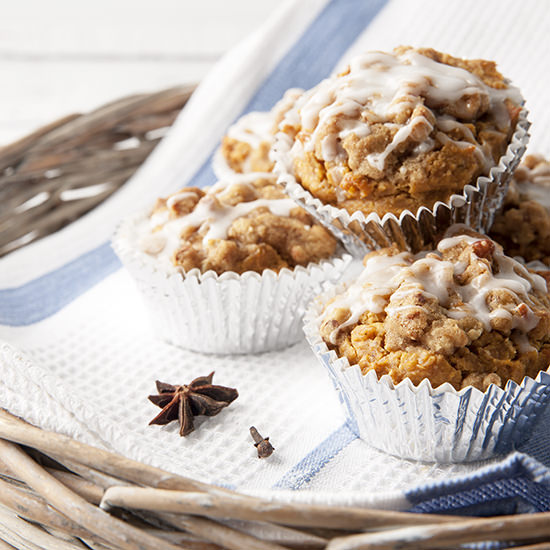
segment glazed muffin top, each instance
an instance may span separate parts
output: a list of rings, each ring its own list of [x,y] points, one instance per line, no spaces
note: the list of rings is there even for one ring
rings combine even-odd
[[[187,187],[166,198],[159,199],[141,232],[140,247],[146,253],[157,258],[168,270],[176,268],[188,271],[196,268],[203,272],[212,270],[219,274],[226,272],[243,273],[250,270],[260,273],[267,269],[278,271],[282,269],[303,266],[329,258],[335,253],[337,241],[325,228],[314,222],[310,216],[285,195],[281,188],[270,180],[254,176],[241,176],[238,181],[220,182],[210,188]]]
[[[281,121],[278,150],[289,150],[283,163],[300,184],[323,202],[354,211],[398,214],[406,209],[416,212],[419,206],[431,207],[437,201],[446,201],[496,164],[505,151],[518,119],[522,101],[518,89],[508,84],[491,61],[459,59],[433,50],[399,47],[391,53],[369,52],[354,58],[344,72],[323,81],[300,97]]]
[[[503,387],[509,379],[520,383],[525,375],[534,376],[541,370],[548,368],[550,360],[550,301],[545,280],[516,261],[506,256],[498,244],[484,236],[463,228],[466,233],[450,236],[440,241],[436,251],[415,255],[390,249],[375,252],[364,257],[365,268],[358,280],[329,302],[318,320],[323,340],[342,357],[347,357],[351,364],[358,364],[364,373],[373,369],[379,377],[388,373],[396,383],[408,377],[415,385],[427,378],[434,388],[447,382],[457,389],[470,385],[484,390],[492,383]]]
[[[230,127],[222,140],[221,151],[221,158],[214,160],[222,173],[221,161],[231,170],[237,173],[245,173],[254,172],[271,173],[274,164],[269,158],[269,153],[279,124],[286,113],[292,106],[304,90],[294,88],[286,91],[282,99],[278,101],[270,111],[264,112],[252,112],[245,115]]]
[[[506,197],[502,208],[497,214],[493,225],[491,229],[490,236],[502,245],[506,254],[513,256],[521,256],[526,262],[539,261],[550,267],[550,162],[541,156],[530,155],[526,157],[520,166],[515,171]]]

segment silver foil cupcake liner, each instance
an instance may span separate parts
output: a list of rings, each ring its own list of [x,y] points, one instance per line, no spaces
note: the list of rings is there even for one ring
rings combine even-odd
[[[370,250],[390,246],[395,243],[402,249],[406,249],[416,252],[430,246],[453,224],[462,223],[480,231],[486,231],[492,224],[494,214],[501,204],[506,194],[510,177],[525,151],[529,138],[528,130],[531,124],[527,119],[527,111],[524,107],[520,113],[515,130],[505,153],[499,160],[498,165],[491,168],[488,176],[480,176],[474,185],[466,185],[462,194],[453,194],[447,202],[437,202],[432,208],[420,207],[415,214],[407,209],[399,215],[388,213],[381,217],[376,212],[367,215],[358,211],[350,214],[347,210],[323,203],[298,183],[295,178],[289,153],[293,140],[286,134],[281,132],[277,134],[271,157],[275,164],[274,171],[278,176],[278,182],[285,187],[287,194],[306,210],[333,232],[351,254],[357,257],[361,257]]]
[[[155,330],[159,338],[184,348],[205,353],[254,353],[286,348],[302,338],[301,323],[308,302],[323,289],[323,283],[337,282],[352,258],[343,251],[331,259],[292,270],[284,269],[277,273],[266,269],[262,274],[247,272],[242,275],[228,272],[218,276],[213,270],[202,274],[197,268],[186,273],[173,269],[171,273],[155,259],[139,249],[135,228],[142,215],[123,221],[113,237],[112,247],[136,283],[145,301]]]
[[[339,289],[334,289],[312,303],[304,319],[304,329],[306,337],[318,359],[328,371],[349,419],[350,425],[360,438],[379,450],[401,458],[427,462],[454,463],[482,460],[510,451],[527,438],[550,402],[550,373],[542,370],[535,379],[526,376],[520,385],[509,380],[504,390],[493,384],[484,392],[470,386],[459,391],[447,383],[434,389],[426,378],[416,387],[408,378],[396,385],[388,374],[379,379],[374,371],[363,374],[359,366],[350,364],[346,358],[339,358],[335,351],[329,349],[319,334],[319,317],[327,301],[337,293]]]

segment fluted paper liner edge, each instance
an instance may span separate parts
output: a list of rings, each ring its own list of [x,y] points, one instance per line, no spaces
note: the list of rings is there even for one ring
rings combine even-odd
[[[471,386],[457,391],[449,382],[434,389],[427,378],[416,386],[408,378],[395,385],[389,375],[379,377],[373,370],[364,375],[358,365],[351,365],[346,358],[339,358],[335,351],[329,349],[319,334],[319,318],[328,300],[343,290],[344,286],[340,284],[316,299],[311,305],[304,318],[304,331],[314,353],[328,372],[348,416],[351,427],[361,439],[378,449],[401,458],[430,462],[455,463],[483,460],[510,451],[527,438],[550,401],[550,370],[540,372],[535,379],[526,376],[520,385],[510,380],[503,389],[493,384],[484,392]]]
[[[361,257],[370,250],[390,246],[395,243],[401,248],[415,252],[432,243],[452,225],[456,223],[463,223],[477,230],[486,231],[492,225],[494,214],[502,202],[507,191],[510,176],[525,152],[529,138],[528,130],[530,126],[527,109],[521,108],[515,130],[506,151],[497,165],[491,168],[488,176],[479,176],[474,185],[466,185],[461,195],[457,194],[452,195],[447,202],[436,202],[432,208],[420,207],[415,214],[407,209],[398,216],[389,212],[381,217],[375,213],[365,214],[359,210],[351,214],[346,210],[323,202],[314,196],[297,182],[293,174],[292,162],[288,153],[293,143],[288,135],[282,132],[278,132],[271,154],[271,159],[275,164],[274,171],[278,177],[278,183],[284,186],[288,195],[330,230],[340,240],[351,254],[357,257]]]

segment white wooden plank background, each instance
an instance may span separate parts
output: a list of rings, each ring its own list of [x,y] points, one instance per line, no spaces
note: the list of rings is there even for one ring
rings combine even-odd
[[[39,126],[71,112],[88,110],[108,101],[134,92],[155,90],[183,83],[198,82],[221,55],[265,20],[281,0],[125,0],[95,0],[86,2],[70,0],[0,0],[0,145],[11,142]]]

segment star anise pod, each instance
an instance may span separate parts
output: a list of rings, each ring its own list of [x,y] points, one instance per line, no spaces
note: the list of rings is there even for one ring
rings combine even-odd
[[[180,436],[186,436],[194,430],[194,417],[200,415],[212,416],[216,415],[238,397],[237,389],[212,384],[214,371],[207,376],[195,378],[189,385],[171,385],[156,380],[158,395],[150,395],[148,399],[163,410],[148,424],[157,424],[164,425],[178,419],[180,426]]]

